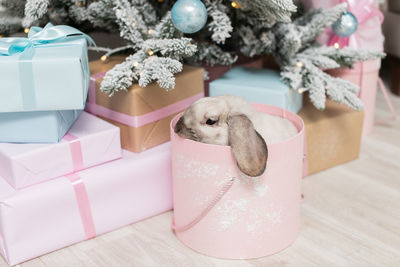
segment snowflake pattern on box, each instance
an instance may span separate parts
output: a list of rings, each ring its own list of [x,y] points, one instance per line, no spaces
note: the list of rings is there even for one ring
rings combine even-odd
[[[273,188],[270,188],[263,177],[249,177],[240,172],[236,166],[225,166],[213,163],[200,161],[183,155],[175,154],[174,161],[180,166],[179,171],[174,173],[174,178],[181,181],[184,180],[194,186],[192,183],[198,184],[198,188],[207,190],[196,190],[192,199],[188,199],[188,203],[193,206],[194,210],[202,212],[219,191],[227,182],[230,178],[234,177],[235,181],[232,187],[209,213],[206,217],[215,221],[213,230],[218,231],[230,231],[234,226],[241,225],[245,231],[252,235],[257,239],[260,232],[268,232],[272,231],[274,227],[282,223],[285,210],[283,206],[268,201],[269,195]],[[197,215],[193,213],[193,217]]]

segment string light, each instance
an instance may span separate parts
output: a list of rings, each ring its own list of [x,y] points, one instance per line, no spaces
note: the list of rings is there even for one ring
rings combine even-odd
[[[334,47],[335,49],[339,49],[340,47],[339,43],[334,43]]]
[[[139,63],[135,61],[133,64],[134,67],[136,68],[139,64]]]
[[[25,28],[24,30],[25,34],[28,34],[30,30],[29,28]]]
[[[148,50],[147,52],[149,56],[153,56],[154,54],[155,53],[151,50]]]
[[[104,62],[109,58],[105,55],[103,55],[100,59],[100,60]]]
[[[148,35],[151,35],[153,31],[150,29],[148,31]]]
[[[240,7],[239,3],[238,3],[234,1],[232,3],[231,1],[231,6],[234,8],[239,8]]]
[[[163,0],[157,0],[158,3],[163,3],[165,1]]]
[[[299,94],[303,94],[305,92],[309,90],[310,89],[304,88],[300,88],[297,90]]]
[[[77,3],[78,7],[83,7],[85,3],[83,2],[85,1],[78,1]]]
[[[0,34],[0,38],[3,38],[3,36],[4,35]]]
[[[296,67],[299,68],[303,67],[303,63],[299,61],[296,63]]]

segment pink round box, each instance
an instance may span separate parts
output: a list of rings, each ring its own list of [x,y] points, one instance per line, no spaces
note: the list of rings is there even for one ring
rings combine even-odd
[[[375,60],[371,61],[357,63],[355,64],[353,69],[346,68],[340,69],[330,70],[327,72],[334,76],[347,80],[356,84],[360,87],[359,97],[363,103],[364,107],[364,121],[362,133],[362,136],[366,136],[372,131],[374,123],[374,119],[376,102],[376,96],[377,92],[379,75],[379,71],[381,64],[381,60]]]
[[[262,176],[254,178],[246,177],[239,172],[229,146],[210,145],[182,138],[175,134],[173,128],[180,116],[175,117],[171,123],[171,138],[173,181],[174,215],[173,227],[180,228],[191,225],[188,229],[176,230],[176,236],[187,246],[198,252],[219,258],[234,259],[246,259],[263,257],[279,252],[292,244],[298,235],[300,223],[301,186],[304,151],[304,124],[301,118],[295,114],[280,108],[261,104],[253,104],[258,111],[285,118],[291,121],[299,131],[297,135],[281,143],[272,144],[268,146],[269,154],[266,171]],[[214,201],[216,196],[221,196],[221,189],[234,177],[234,183],[222,198],[218,201]],[[191,224],[196,218],[200,218],[195,224]],[[215,205],[208,209],[213,201]]]

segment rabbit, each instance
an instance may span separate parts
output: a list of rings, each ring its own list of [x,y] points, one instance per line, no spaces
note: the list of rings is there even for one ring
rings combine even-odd
[[[233,155],[237,162],[238,167],[241,172],[248,176],[255,177],[262,175],[266,168],[268,156],[268,145],[286,140],[298,133],[297,128],[289,121],[279,117],[257,112],[252,106],[241,97],[224,95],[225,96],[207,97],[200,99],[187,108],[176,124],[174,130],[180,137],[209,144],[222,145],[227,145],[231,146]]]

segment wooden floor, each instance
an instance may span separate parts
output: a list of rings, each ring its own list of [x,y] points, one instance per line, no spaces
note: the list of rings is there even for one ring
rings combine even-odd
[[[229,261],[216,259],[198,254],[181,244],[170,230],[172,212],[160,215],[118,230],[35,259],[20,265],[25,267],[32,266],[308,266],[400,266],[400,120],[385,126],[377,126],[371,135],[364,139],[361,155],[358,160],[331,169],[306,178],[303,183],[305,198],[302,208],[302,225],[299,237],[291,247],[276,255],[255,260],[243,261]],[[389,116],[382,94],[378,93],[376,116],[380,118]],[[398,115],[400,113],[400,97],[392,97]],[[0,266],[8,266],[1,258]]]

